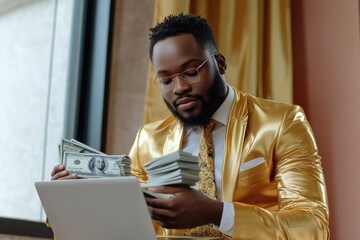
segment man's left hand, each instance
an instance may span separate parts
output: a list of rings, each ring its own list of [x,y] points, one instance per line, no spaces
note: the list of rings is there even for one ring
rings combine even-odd
[[[160,225],[165,228],[172,228],[176,229],[185,228],[190,228],[205,224],[212,223],[216,225],[220,225],[223,207],[223,203],[209,198],[199,191],[198,191],[187,186],[177,186],[174,185],[170,186],[164,186],[152,188],[148,190],[158,193],[170,193],[176,195],[172,198],[168,199],[162,199],[146,197],[146,200],[151,217]]]

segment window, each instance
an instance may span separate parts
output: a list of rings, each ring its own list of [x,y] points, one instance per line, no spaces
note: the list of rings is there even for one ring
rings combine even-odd
[[[35,181],[49,180],[52,168],[59,163],[57,146],[61,137],[75,138],[101,150],[104,112],[106,108],[105,99],[107,88],[109,40],[111,33],[112,10],[113,1],[107,0],[0,0],[0,136],[0,144],[2,172],[0,176],[0,233],[46,237],[51,236],[51,231],[41,222],[46,219],[34,186]]]
[[[44,220],[44,215],[33,182],[50,179],[51,168],[58,163],[57,154],[57,144],[64,133],[65,119],[65,108],[67,87],[69,52],[71,35],[74,0],[19,0],[15,1],[5,0],[0,0],[0,132],[1,171],[0,178],[0,217],[40,221]]]

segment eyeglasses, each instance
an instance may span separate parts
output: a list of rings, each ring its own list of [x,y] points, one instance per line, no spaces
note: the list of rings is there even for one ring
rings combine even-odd
[[[175,80],[173,79],[178,76],[188,84],[193,84],[199,81],[200,79],[200,73],[199,71],[202,66],[209,60],[207,58],[205,61],[201,63],[198,67],[188,69],[180,73],[172,74],[174,75],[164,77],[156,76],[155,83],[155,84],[161,91],[165,92],[169,92],[173,90],[175,85]]]

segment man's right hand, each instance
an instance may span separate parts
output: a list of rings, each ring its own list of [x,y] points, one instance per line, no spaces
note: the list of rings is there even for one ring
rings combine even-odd
[[[55,166],[52,171],[51,174],[52,177],[51,180],[55,180],[72,179],[77,179],[77,173],[69,174],[68,170],[65,169],[65,165],[61,164],[56,166]]]

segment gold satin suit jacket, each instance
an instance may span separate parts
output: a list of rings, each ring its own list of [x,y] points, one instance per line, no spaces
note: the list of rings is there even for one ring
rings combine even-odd
[[[320,158],[312,131],[303,111],[299,106],[284,104],[258,98],[234,89],[235,95],[231,109],[226,132],[225,150],[222,168],[222,200],[234,203],[235,212],[233,232],[233,239],[295,239],[304,240],[329,238],[328,220],[329,216],[325,183]],[[132,174],[142,182],[146,182],[147,176],[143,164],[152,159],[181,149],[182,139],[184,130],[182,124],[172,116],[164,120],[151,123],[144,126],[140,129],[130,153],[132,161]],[[262,163],[252,168],[241,171],[240,166],[257,158],[265,158]],[[182,235],[182,231],[174,229],[163,229],[157,225],[158,235]]]

